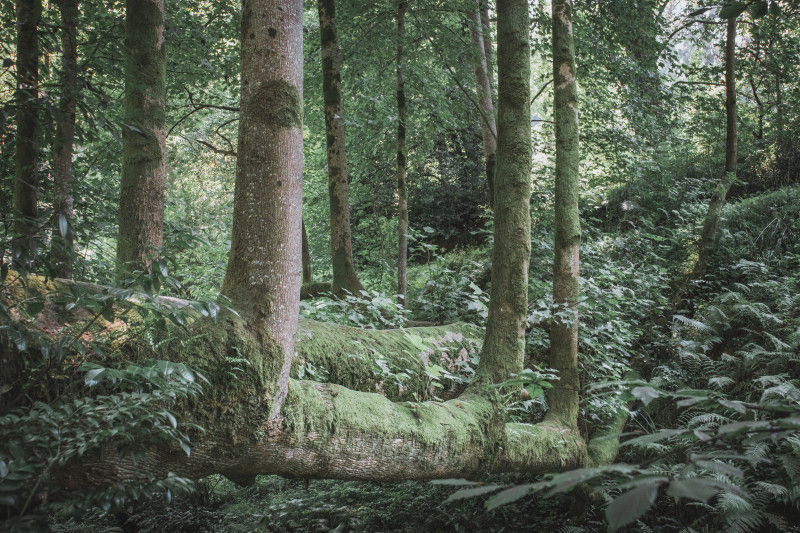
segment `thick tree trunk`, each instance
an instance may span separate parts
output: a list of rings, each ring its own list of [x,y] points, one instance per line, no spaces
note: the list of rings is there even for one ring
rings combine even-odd
[[[332,291],[336,296],[341,297],[348,293],[358,295],[364,290],[354,268],[350,219],[348,174],[341,87],[341,62],[339,54],[335,10],[335,0],[318,0],[319,21],[321,36],[324,109],[326,128],[330,207],[331,255],[333,274]]]
[[[406,142],[406,107],[405,88],[402,69],[403,55],[403,45],[405,30],[405,14],[407,6],[406,0],[398,0],[397,9],[397,38],[396,61],[396,95],[398,115],[397,144],[397,167],[396,171],[397,183],[398,211],[398,259],[397,292],[400,304],[405,306],[407,290],[408,223],[407,178],[406,161],[407,157]]]
[[[117,276],[122,279],[133,270],[149,270],[151,261],[161,246],[163,237],[164,193],[166,168],[165,159],[165,140],[166,62],[164,40],[164,0],[126,0],[125,49],[125,116],[122,131],[123,150],[117,252]]]
[[[309,243],[304,221],[301,220],[302,235],[301,248],[301,253],[302,257],[301,261],[302,265],[302,284],[308,284],[313,283],[312,266]]]
[[[485,160],[487,184],[490,207],[494,202],[494,175],[497,146],[497,128],[495,120],[491,83],[489,75],[487,54],[485,48],[484,30],[480,8],[477,4],[469,22],[473,47],[475,66],[474,70],[478,87],[478,104],[481,110],[481,128]]]
[[[37,213],[39,178],[39,105],[38,84],[39,80],[38,63],[39,55],[38,30],[41,14],[41,0],[16,0],[17,39],[16,44],[16,68],[17,72],[15,96],[17,111],[16,155],[14,189],[14,231],[15,247],[19,255],[15,257],[14,264],[28,270],[32,268],[37,249]]]
[[[54,161],[53,165],[54,181],[54,226],[51,244],[51,264],[55,277],[72,278],[73,260],[73,244],[74,240],[73,223],[74,216],[72,187],[73,171],[72,164],[76,114],[77,82],[77,39],[78,0],[61,0],[62,80],[62,93],[59,105],[54,143]]]
[[[478,374],[484,381],[497,382],[505,380],[513,373],[521,372],[523,365],[527,310],[528,272],[530,257],[530,179],[531,157],[530,100],[530,51],[527,0],[499,0],[497,4],[498,18],[498,46],[499,108],[497,161],[495,179],[495,215],[489,312]]]
[[[726,114],[727,120],[726,148],[725,157],[725,169],[723,177],[713,192],[703,226],[698,248],[698,256],[690,277],[695,280],[703,278],[706,272],[715,245],[720,216],[726,200],[726,195],[736,177],[738,131],[737,130],[737,105],[735,79],[736,17],[728,18],[726,39],[725,58]]]
[[[579,166],[580,160],[579,145],[578,112],[574,43],[572,22],[573,0],[552,0],[552,24],[555,138],[556,143],[555,184],[555,236],[553,278],[553,319],[551,324],[549,365],[559,372],[558,386],[548,391],[548,417],[568,427],[576,427],[579,407],[578,338],[579,256],[581,234],[578,205],[579,195]]]
[[[222,291],[264,340],[267,346],[274,344],[280,353],[264,362],[278,387],[271,405],[271,418],[276,419],[286,394],[297,328],[301,278],[303,147],[302,130],[303,73],[302,66],[302,0],[243,0],[241,25],[242,61],[239,134],[231,249]]]

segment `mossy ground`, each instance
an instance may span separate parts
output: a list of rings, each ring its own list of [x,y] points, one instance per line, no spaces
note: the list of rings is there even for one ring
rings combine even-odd
[[[200,481],[196,493],[176,499],[169,505],[162,499],[149,501],[123,512],[86,516],[79,520],[56,515],[50,520],[54,531],[62,533],[106,531],[175,532],[223,531],[227,532],[272,531],[336,531],[471,532],[568,530],[571,525],[579,531],[603,530],[594,510],[579,516],[570,514],[573,502],[569,496],[559,499],[529,498],[489,511],[484,508],[484,498],[475,498],[448,503],[444,502],[457,488],[422,482],[381,483],[327,480],[309,481],[284,479],[277,476],[259,476],[253,486],[242,488],[220,476],[213,476]]]

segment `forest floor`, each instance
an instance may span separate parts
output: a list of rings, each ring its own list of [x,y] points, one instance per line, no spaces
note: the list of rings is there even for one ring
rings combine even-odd
[[[567,500],[526,498],[514,504],[487,511],[481,498],[445,502],[455,487],[424,482],[364,482],[325,480],[290,480],[275,476],[259,476],[255,484],[249,487],[240,487],[221,476],[212,476],[201,481],[193,494],[178,498],[170,504],[161,499],[144,502],[129,512],[106,515],[85,516],[80,520],[56,515],[52,517],[52,530],[59,533],[96,532],[199,532],[203,531],[246,532],[256,531],[275,532],[337,532],[387,531],[410,532],[469,532],[603,530],[603,523],[599,516],[571,516]]]

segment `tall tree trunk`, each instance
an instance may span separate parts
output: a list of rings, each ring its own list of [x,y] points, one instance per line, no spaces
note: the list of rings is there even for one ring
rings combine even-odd
[[[149,270],[152,257],[162,245],[163,233],[166,134],[165,121],[166,80],[164,34],[164,0],[126,0],[125,49],[125,116],[122,131],[123,150],[117,252],[117,273],[120,278],[133,270],[143,269]]]
[[[280,356],[267,358],[266,364],[272,367],[272,376],[278,376],[278,388],[271,407],[270,418],[276,418],[286,395],[297,327],[301,281],[302,213],[303,153],[302,120],[303,69],[302,62],[302,0],[243,0],[241,33],[242,45],[240,113],[231,249],[222,291],[250,324],[252,329],[276,345],[281,352]]]
[[[784,128],[783,105],[782,86],[779,72],[775,76],[775,83],[776,103],[775,107],[776,119],[776,154],[779,159],[784,154]]]
[[[579,165],[580,161],[578,119],[578,109],[573,29],[572,24],[573,0],[552,0],[552,28],[555,138],[556,142],[555,185],[555,236],[553,276],[553,318],[551,323],[549,365],[559,372],[558,386],[551,389],[548,394],[548,417],[568,427],[576,427],[579,407],[578,338],[579,255],[581,235],[578,205],[579,197]]]
[[[735,179],[737,160],[737,108],[735,78],[736,17],[728,18],[725,53],[725,76],[727,125],[725,163],[725,168],[723,177],[715,189],[711,199],[703,226],[698,249],[698,257],[691,274],[691,279],[699,280],[705,275],[709,261],[714,249],[720,216],[726,200],[727,193]]]
[[[51,254],[52,271],[55,276],[68,279],[72,277],[73,263],[73,243],[74,239],[73,224],[74,213],[72,188],[73,170],[72,163],[76,113],[77,83],[77,34],[78,0],[60,0],[61,14],[62,66],[62,94],[58,110],[54,148],[54,224]]]
[[[40,125],[39,127],[38,72],[39,46],[38,41],[38,27],[41,15],[41,0],[17,0],[16,7],[17,41],[16,58],[17,74],[15,96],[17,111],[17,124],[14,192],[14,234],[17,256],[14,262],[17,266],[29,270],[32,266],[37,247],[36,240],[37,229],[36,224],[39,180],[38,167]]]
[[[306,229],[303,220],[301,220],[302,236],[301,248],[302,264],[302,284],[313,283],[312,268],[310,250]]]
[[[526,0],[498,0],[498,96],[499,108],[497,161],[495,179],[495,215],[489,311],[485,338],[478,370],[481,379],[490,382],[497,382],[507,379],[510,374],[521,372],[524,358],[527,309],[528,273],[530,257],[530,178],[531,156],[530,99],[530,56],[528,4]]]
[[[497,146],[497,128],[495,120],[491,83],[488,68],[488,60],[485,48],[484,30],[480,6],[476,5],[470,21],[470,28],[473,47],[475,65],[474,69],[478,88],[478,104],[481,109],[481,127],[486,169],[487,186],[490,206],[494,203],[494,174]]]
[[[403,45],[405,30],[405,14],[407,6],[406,0],[398,0],[397,9],[397,39],[396,62],[396,78],[397,86],[396,93],[398,116],[397,143],[397,168],[396,172],[397,180],[398,212],[398,259],[397,292],[400,304],[405,305],[407,290],[408,225],[407,178],[406,161],[407,157],[406,142],[406,102],[402,69],[403,53]]]
[[[350,220],[349,193],[344,122],[343,115],[341,87],[341,62],[339,54],[334,0],[318,0],[319,21],[321,33],[323,90],[326,128],[330,207],[331,257],[333,272],[332,292],[337,296],[343,296],[347,293],[358,295],[364,290],[354,269]]]
[[[484,48],[487,66],[487,73],[491,89],[491,94],[494,102],[495,93],[494,88],[494,78],[493,55],[491,28],[491,22],[489,17],[488,0],[479,0],[479,4],[482,30],[482,35],[484,43]]]

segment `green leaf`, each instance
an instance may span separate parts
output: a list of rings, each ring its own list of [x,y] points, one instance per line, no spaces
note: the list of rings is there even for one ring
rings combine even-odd
[[[476,486],[481,484],[479,482],[471,481],[463,479],[443,479],[441,480],[434,480],[430,483],[434,485],[455,486]]]
[[[748,4],[744,2],[732,2],[725,5],[721,8],[719,13],[719,17],[723,19],[728,19],[737,17],[748,8]]]
[[[765,16],[768,12],[768,6],[767,2],[763,0],[759,0],[749,5],[747,9],[753,19],[757,19]]]
[[[44,306],[44,301],[38,299],[29,303],[26,307],[26,311],[30,317],[34,317],[39,314],[42,310]]]
[[[615,531],[629,524],[634,522],[646,513],[655,501],[661,481],[654,482],[649,481],[623,494],[610,503],[605,512],[606,518],[609,524],[609,531]]]
[[[460,490],[450,495],[445,501],[445,503],[478,496],[492,492],[493,492],[503,487],[503,485],[491,484],[487,485],[479,486]]]
[[[64,214],[59,214],[58,221],[59,231],[60,233],[62,238],[66,237],[68,228],[68,223],[66,218]]]
[[[531,489],[531,484],[525,484],[523,485],[518,485],[502,491],[490,498],[485,505],[487,510],[491,510],[501,506],[518,500],[530,493]]]
[[[648,386],[639,386],[641,387],[636,387],[631,391],[633,396],[641,401],[646,407],[653,400],[660,397],[661,393],[657,390],[652,387]]]
[[[688,479],[676,479],[671,482],[667,491],[667,494],[677,499],[686,498],[706,503],[721,490],[715,484],[716,481],[702,478],[690,478]]]
[[[688,14],[689,17],[694,17],[703,14],[713,8],[711,7],[705,7],[703,8],[697,9],[693,11]]]

